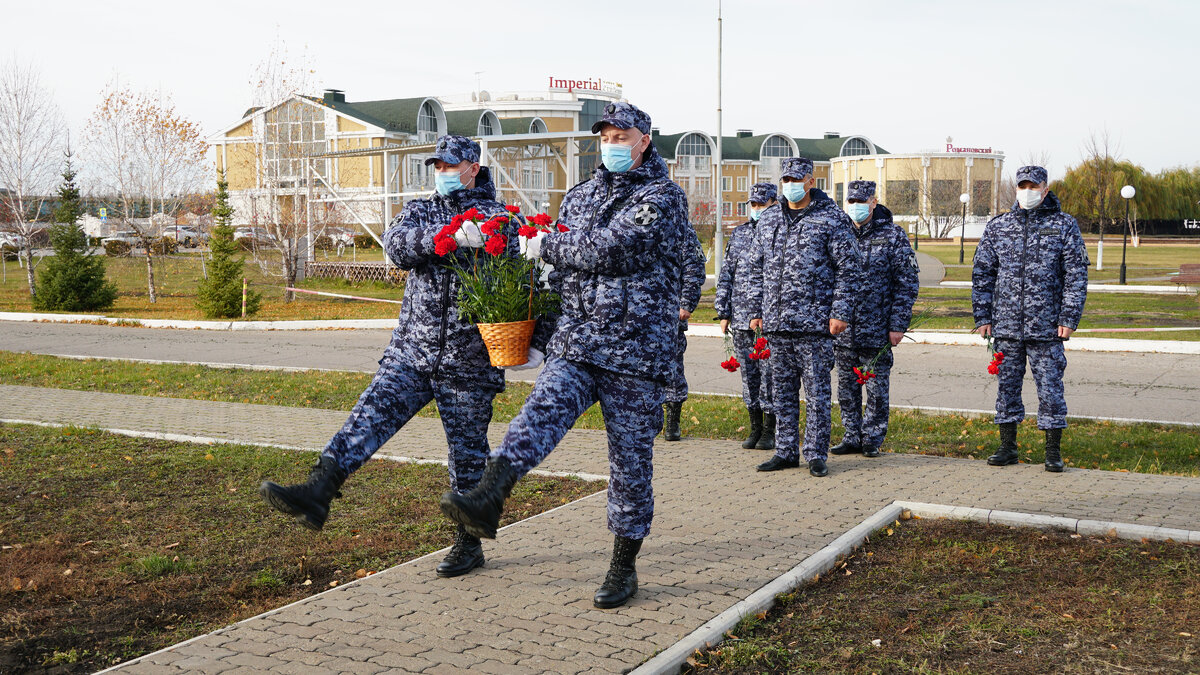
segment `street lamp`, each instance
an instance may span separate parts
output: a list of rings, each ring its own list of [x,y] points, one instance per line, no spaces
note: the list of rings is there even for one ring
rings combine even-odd
[[[962,204],[962,224],[960,232],[960,248],[958,262],[960,265],[964,263],[965,229],[967,204],[970,198],[967,193],[962,193],[959,198],[959,199]]]
[[[1119,275],[1119,283],[1123,285],[1126,284],[1126,249],[1130,223],[1129,220],[1129,202],[1135,196],[1136,192],[1135,188],[1129,184],[1121,188],[1120,194],[1125,201],[1125,227],[1123,232],[1122,253],[1122,260]]]

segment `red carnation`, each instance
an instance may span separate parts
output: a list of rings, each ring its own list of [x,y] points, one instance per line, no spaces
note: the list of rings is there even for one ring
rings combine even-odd
[[[464,220],[470,220],[474,221],[482,219],[482,215],[476,208],[472,207],[466,211],[461,215]]]
[[[495,218],[489,220],[481,226],[480,229],[483,235],[490,236],[497,234],[500,230],[503,224]]]
[[[770,349],[765,349],[760,352],[759,358],[762,360],[768,360],[770,356]]]
[[[767,340],[762,337],[756,339],[754,349],[760,351],[766,348],[767,344]]]
[[[516,214],[520,212],[520,207],[516,205],[506,205],[505,208],[509,213]]]
[[[444,256],[457,250],[458,246],[456,241],[451,237],[444,237],[436,242],[435,247],[435,253],[440,256]]]
[[[730,372],[736,372],[741,365],[736,358],[731,356],[730,358],[720,364],[723,368]]]
[[[453,216],[449,225],[457,229],[465,220],[463,214]]]
[[[995,363],[991,363],[988,367],[988,373],[994,375],[998,375],[999,371],[999,365]]]
[[[484,247],[486,252],[493,256],[498,256],[504,252],[507,244],[507,238],[503,235],[496,235],[487,240]]]
[[[541,227],[546,227],[550,225],[552,221],[548,215],[544,213],[540,213],[528,218],[529,221],[535,225]]]
[[[1004,358],[1004,356],[1003,352],[995,352],[993,356],[994,356],[994,360],[998,363],[1002,362]]]
[[[533,238],[542,232],[538,229],[527,225],[523,225],[518,230],[518,236],[525,238]]]
[[[564,225],[558,222],[557,227],[558,231],[564,233],[569,231],[567,227]]]

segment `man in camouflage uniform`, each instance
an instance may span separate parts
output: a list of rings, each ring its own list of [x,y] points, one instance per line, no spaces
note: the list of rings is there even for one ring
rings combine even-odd
[[[730,234],[715,296],[714,305],[723,333],[731,333],[735,355],[741,365],[743,400],[748,412],[750,423],[750,433],[741,446],[745,449],[774,449],[776,421],[771,411],[771,381],[770,360],[752,360],[747,357],[753,348],[756,337],[755,331],[750,329],[752,314],[749,302],[750,293],[747,268],[754,252],[756,226],[762,212],[777,202],[777,189],[774,183],[755,183],[750,190],[750,220],[740,225]]]
[[[1063,471],[1060,445],[1067,414],[1063,385],[1066,362],[1063,343],[1078,326],[1086,299],[1089,258],[1076,219],[1062,212],[1058,197],[1048,189],[1048,172],[1040,166],[1025,166],[1016,171],[1017,201],[1012,210],[989,221],[975,253],[972,283],[972,301],[976,330],[985,337],[993,336],[996,351],[1002,352],[995,419],[1001,434],[1000,449],[987,460],[990,465],[1001,466],[1018,463],[1017,424],[1025,417],[1021,393],[1027,359],[1036,383],[1039,401],[1037,426],[1045,432],[1045,470],[1053,472]]]
[[[663,436],[666,441],[677,441],[681,440],[680,421],[681,409],[688,396],[688,385],[686,379],[684,357],[687,346],[686,332],[688,327],[688,321],[698,305],[706,275],[706,259],[695,231],[689,226],[691,236],[686,248],[690,250],[690,254],[685,254],[681,285],[682,291],[678,311],[679,323],[675,347],[675,356],[665,389],[664,420]]]
[[[761,329],[769,342],[772,377],[772,403],[778,424],[775,456],[756,467],[762,472],[798,467],[802,453],[812,476],[822,477],[828,474],[826,463],[831,427],[831,371],[834,366],[832,337],[846,330],[863,277],[861,256],[849,217],[822,191],[815,188],[812,160],[798,157],[781,160],[782,201],[761,213],[756,230],[756,245],[748,271],[749,303],[752,315],[751,329]],[[806,420],[803,449],[799,440],[799,392],[802,385],[806,395]]]
[[[911,321],[913,305],[918,293],[918,264],[905,232],[893,222],[891,211],[877,202],[875,182],[856,179],[848,184],[846,213],[855,226],[854,231],[864,258],[864,281],[849,321],[849,328],[834,338],[834,350],[838,373],[838,399],[845,433],[841,443],[830,450],[833,455],[860,454],[876,458],[886,435],[889,417],[889,381],[893,358],[891,349],[900,343]],[[865,385],[867,396],[864,422],[862,388],[853,368],[864,371],[883,348],[887,348],[873,365],[872,376]]]
[[[593,178],[574,187],[563,199],[559,221],[568,231],[550,233],[528,240],[524,254],[554,265],[551,283],[562,297],[562,313],[548,347],[546,363],[519,415],[511,422],[501,447],[493,451],[480,484],[465,495],[446,493],[441,502],[443,512],[478,536],[494,537],[504,502],[515,482],[544,459],[585,410],[598,400],[606,422],[609,444],[608,526],[615,536],[611,567],[593,602],[599,608],[622,606],[637,590],[635,559],[653,516],[652,467],[653,442],[662,425],[663,384],[674,366],[684,254],[693,240],[684,192],[670,180],[667,167],[650,140],[650,117],[630,103],[612,103],[591,131],[601,134],[602,163]]]
[[[464,493],[480,480],[489,451],[487,435],[494,397],[506,387],[503,370],[492,367],[477,327],[460,319],[457,304],[458,280],[455,272],[435,250],[434,236],[456,215],[475,207],[485,218],[507,212],[497,200],[488,168],[479,166],[479,145],[463,136],[443,135],[426,164],[436,163],[439,192],[430,198],[409,201],[383,234],[386,253],[395,264],[408,271],[399,323],[383,356],[378,371],[354,407],[347,421],[328,443],[306,483],[285,487],[266,480],[259,491],[269,504],[315,530],[323,528],[332,498],[339,495],[341,484],[430,401],[436,401],[449,446],[450,490]],[[460,527],[451,551],[437,569],[438,576],[451,577],[467,573],[484,562],[481,542]],[[455,236],[461,256],[484,243],[478,226],[466,225]],[[542,354],[535,348],[526,367],[537,366]],[[503,231],[514,241],[516,222],[513,218]],[[515,244],[510,254],[519,254]]]

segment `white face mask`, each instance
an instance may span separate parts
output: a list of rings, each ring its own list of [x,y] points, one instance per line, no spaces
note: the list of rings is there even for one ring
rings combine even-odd
[[[1044,198],[1044,193],[1039,189],[1034,188],[1032,189],[1019,189],[1016,194],[1019,205],[1026,210],[1031,210],[1037,208],[1042,202]]]

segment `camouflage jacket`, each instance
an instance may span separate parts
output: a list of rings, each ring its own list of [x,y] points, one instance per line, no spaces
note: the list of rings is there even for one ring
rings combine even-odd
[[[748,305],[754,318],[763,318],[763,332],[790,332],[831,337],[828,323],[832,317],[849,323],[853,315],[856,301],[863,277],[863,259],[849,218],[823,191],[813,188],[810,192],[810,205],[799,211],[785,211],[782,202],[763,210],[756,225],[755,242],[747,270]]]
[[[702,246],[694,229],[689,224],[685,238],[685,254],[681,271],[682,275],[681,295],[679,309],[684,309],[690,312],[694,312],[698,306],[706,276],[706,267],[707,261]]]
[[[491,366],[483,341],[475,325],[460,319],[457,304],[459,288],[458,275],[434,249],[434,237],[454,216],[474,207],[486,217],[505,212],[504,206],[495,199],[495,190],[488,168],[482,166],[474,188],[458,190],[445,197],[435,193],[431,198],[409,201],[383,234],[383,242],[390,261],[408,272],[398,326],[394,331],[388,349],[408,364],[436,379],[460,380],[468,384],[500,388],[504,386],[504,370]],[[508,255],[517,255],[516,233],[517,221],[513,218],[503,232],[509,237]],[[469,255],[468,250],[460,249],[459,255]]]
[[[877,205],[867,223],[854,229],[864,260],[864,278],[846,331],[835,337],[835,344],[842,347],[857,348],[880,348],[889,343],[888,336],[889,331],[904,332],[912,319],[912,308],[918,294],[918,264],[905,232],[893,222],[891,211],[882,205]]]
[[[652,145],[644,154],[641,166],[621,174],[599,167],[593,178],[572,188],[561,203],[559,222],[569,230],[546,235],[541,247],[542,258],[555,267],[550,282],[562,299],[561,314],[546,353],[620,373],[665,382],[675,350],[685,253],[696,236],[688,222],[686,198],[679,186],[670,180],[666,164]]]
[[[1013,210],[989,220],[975,253],[972,280],[972,306],[976,326],[991,324],[994,336],[1002,338],[1029,340],[1055,340],[1059,325],[1074,329],[1078,326],[1086,300],[1089,258],[1076,219],[1062,212],[1059,200],[1053,192],[1048,193],[1042,204],[1030,211],[1014,205]]]
[[[756,317],[748,301],[751,294],[748,284],[749,275],[747,268],[751,261],[754,244],[756,225],[755,221],[747,221],[734,229],[729,237],[716,289],[714,305],[718,319],[730,319],[732,329],[748,330],[750,320]]]

